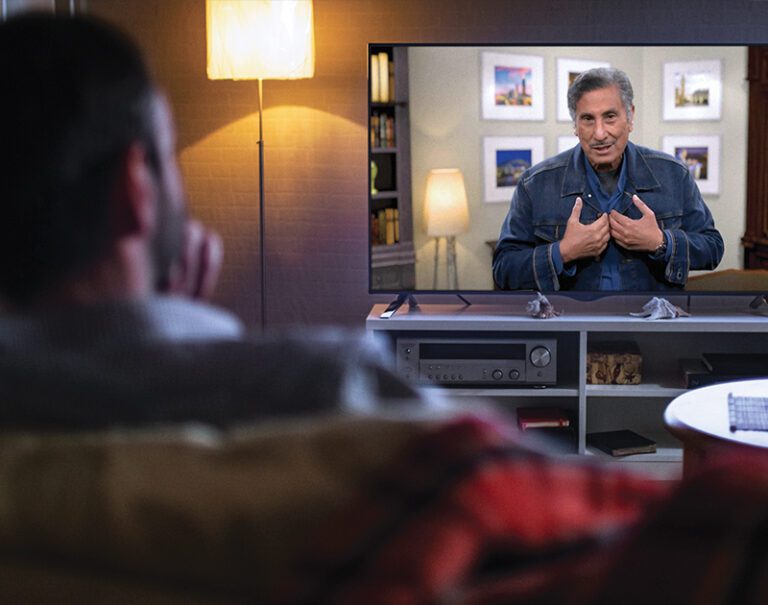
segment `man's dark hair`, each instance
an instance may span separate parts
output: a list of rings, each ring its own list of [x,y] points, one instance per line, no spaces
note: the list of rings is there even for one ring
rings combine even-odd
[[[121,160],[130,143],[143,142],[155,169],[157,160],[153,132],[153,103],[155,88],[139,49],[126,36],[100,21],[84,17],[68,18],[28,14],[0,24],[0,114],[3,123],[0,142],[0,296],[18,305],[33,301],[67,277],[102,256],[110,241],[110,202]]]
[[[567,99],[568,107],[572,120],[576,123],[576,106],[583,95],[589,92],[613,86],[617,87],[627,115],[627,120],[631,122],[632,118],[633,98],[633,89],[627,73],[615,68],[599,68],[591,69],[581,73],[574,80],[567,91]]]

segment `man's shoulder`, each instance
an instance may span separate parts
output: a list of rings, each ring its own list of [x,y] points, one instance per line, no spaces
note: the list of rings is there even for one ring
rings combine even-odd
[[[63,306],[24,314],[0,316],[0,349],[24,347],[29,348],[65,347],[72,350],[108,346],[120,346],[133,343],[162,341],[177,342],[215,339],[240,339],[245,331],[239,319],[226,310],[207,304],[178,297],[159,296],[146,300],[132,300],[110,301],[97,304]]]
[[[527,185],[532,181],[554,177],[565,170],[572,161],[572,157],[575,152],[575,147],[548,158],[536,164],[527,170],[520,179]]]
[[[337,330],[314,330],[311,337],[302,332],[233,339],[219,339],[135,341],[74,348],[70,346],[24,346],[0,349],[0,381],[3,385],[3,404],[0,408],[0,424],[6,427],[45,427],[61,429],[94,429],[112,426],[142,426],[156,422],[201,422],[225,427],[236,422],[337,411],[362,411],[383,409],[392,402],[432,405],[433,397],[423,397],[390,370],[386,349],[362,333]]]
[[[232,313],[219,307],[180,297],[157,297],[145,303],[142,311],[148,320],[149,330],[147,336],[154,339],[171,341],[205,339],[237,339],[243,336],[244,328],[239,319]]]
[[[687,171],[687,169],[679,159],[672,155],[662,151],[655,149],[635,144],[632,145],[633,150],[649,164],[657,164],[661,166],[672,168],[680,168]]]

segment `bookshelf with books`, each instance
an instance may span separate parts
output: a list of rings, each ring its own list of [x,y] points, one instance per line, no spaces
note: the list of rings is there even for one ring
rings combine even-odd
[[[371,44],[369,48],[370,90],[369,119],[371,182],[369,206],[372,290],[391,290],[412,289],[415,285],[415,265],[411,213],[411,186],[407,48]]]

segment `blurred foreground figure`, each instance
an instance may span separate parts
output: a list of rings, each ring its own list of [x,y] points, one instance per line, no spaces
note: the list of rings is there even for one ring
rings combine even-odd
[[[248,418],[349,406],[373,407],[381,397],[411,397],[415,394],[381,366],[382,354],[358,338],[335,334],[254,340],[246,338],[240,321],[230,313],[197,300],[211,295],[223,260],[220,237],[188,217],[176,154],[176,135],[168,101],[152,80],[138,47],[119,31],[94,19],[22,16],[0,25],[0,113],[4,118],[0,148],[0,306],[0,381],[3,385],[0,427],[86,428],[165,421],[194,420],[224,424]]]

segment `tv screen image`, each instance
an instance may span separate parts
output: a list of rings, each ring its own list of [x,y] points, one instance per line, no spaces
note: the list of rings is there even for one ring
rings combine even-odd
[[[369,201],[370,292],[410,293],[445,292],[470,293],[531,292],[597,295],[606,293],[766,291],[768,283],[759,270],[750,281],[737,276],[743,271],[747,196],[747,149],[749,108],[748,47],[671,45],[579,46],[371,45],[370,50],[369,94],[371,189]],[[592,177],[605,184],[605,168],[614,168],[612,186],[647,198],[665,245],[657,249],[632,251],[628,242],[605,269],[592,258],[571,258],[573,249],[560,244],[572,206],[578,189],[585,196],[597,186],[593,180],[566,192],[562,183],[568,170],[585,181],[588,165],[598,167]],[[577,76],[588,69],[614,67],[627,74],[634,93],[632,112],[622,130],[596,135],[620,146],[622,135],[629,140],[622,156],[613,159],[607,145],[590,145],[596,138],[580,116],[575,124],[568,109],[567,90]],[[579,223],[588,226],[599,220],[606,208],[617,208],[632,221],[644,218],[643,208],[630,198],[614,200],[584,199]],[[609,229],[608,245],[595,256],[605,257],[624,235]],[[654,178],[677,198],[660,201]],[[543,166],[557,175],[531,178],[531,167]],[[668,189],[666,180],[679,180],[684,173],[691,179]],[[648,174],[637,174],[640,165],[648,168]],[[526,169],[530,181],[520,184]],[[611,161],[599,167],[600,156]],[[640,263],[644,270],[628,269]]]

